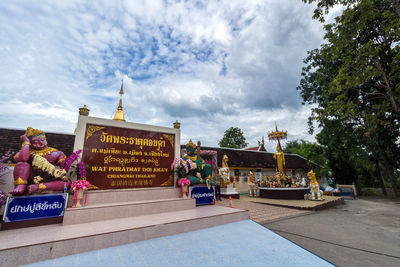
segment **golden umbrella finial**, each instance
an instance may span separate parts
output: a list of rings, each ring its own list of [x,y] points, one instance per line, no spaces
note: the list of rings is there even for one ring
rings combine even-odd
[[[275,123],[275,131],[269,132],[268,134],[269,140],[278,140],[279,143],[279,140],[282,140],[287,138],[287,131],[280,131],[278,130],[276,122]]]

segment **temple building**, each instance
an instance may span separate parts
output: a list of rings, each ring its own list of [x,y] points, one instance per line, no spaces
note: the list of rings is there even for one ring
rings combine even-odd
[[[276,161],[274,158],[274,153],[265,152],[263,151],[255,151],[243,149],[224,148],[214,147],[201,147],[201,150],[212,150],[217,152],[217,164],[219,168],[222,167],[222,159],[224,155],[227,155],[229,159],[230,176],[234,178],[237,185],[237,191],[240,193],[248,193],[248,188],[247,182],[249,175],[250,170],[255,174],[257,178],[274,175],[276,171]],[[311,169],[307,159],[295,154],[285,154],[286,170],[288,175],[297,175],[305,177],[307,171]],[[184,150],[184,144],[180,147]]]
[[[259,177],[268,175],[269,176],[274,174],[276,170],[276,161],[273,157],[274,153],[263,151],[257,151],[242,149],[237,149],[213,147],[203,147],[202,145],[201,150],[209,150],[217,152],[217,163],[218,167],[222,167],[222,156],[227,155],[229,159],[229,165],[231,173],[230,176],[234,178],[237,185],[237,191],[240,193],[247,193],[247,181],[250,170]],[[8,151],[16,152],[19,151],[21,144],[19,137],[25,133],[25,130],[10,129],[0,128],[0,155],[4,154]],[[71,134],[52,133],[46,132],[46,135],[49,146],[56,148],[62,151],[67,155],[70,155],[73,151],[75,135]],[[305,176],[307,170],[311,169],[307,159],[295,154],[285,154],[286,168],[287,174]],[[180,147],[184,150],[184,144]]]
[[[237,193],[246,193],[248,189],[247,182],[250,170],[254,173],[257,178],[274,175],[277,167],[276,161],[274,158],[274,153],[267,152],[264,141],[264,136],[262,140],[257,142],[259,146],[242,149],[237,149],[213,147],[205,147],[201,146],[201,151],[207,151],[212,153],[216,158],[217,163],[213,163],[219,168],[221,168],[223,155],[227,155],[229,160],[230,177],[235,181]],[[0,128],[0,156],[9,151],[17,153],[20,149],[21,145],[21,141],[19,137],[25,134],[25,130],[10,129]],[[71,134],[53,133],[49,133],[45,129],[48,145],[62,151],[67,155],[73,154],[75,135]],[[295,154],[285,154],[286,171],[287,175],[293,175],[306,176],[306,172],[311,169],[307,159]],[[113,120],[126,121],[124,115],[122,103],[123,87],[123,80],[121,83],[119,104]],[[79,109],[79,114],[85,116],[89,116],[89,109],[85,106]],[[172,124],[174,128],[180,128],[180,123],[177,121]],[[272,134],[281,133],[286,134],[286,132],[279,132],[276,126],[276,131]],[[186,145],[181,145],[182,156]],[[208,160],[212,160],[210,157]]]

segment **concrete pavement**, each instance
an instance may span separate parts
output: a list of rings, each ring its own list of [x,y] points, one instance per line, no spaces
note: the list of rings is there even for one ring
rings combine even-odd
[[[250,219],[258,223],[262,224],[266,222],[269,222],[282,219],[283,218],[290,218],[312,213],[312,211],[303,210],[277,206],[263,204],[247,201],[248,197],[242,195],[240,199],[232,199],[232,203],[234,208],[245,210],[249,210]],[[220,200],[222,201],[216,201],[216,205],[224,206],[229,208],[229,200],[225,199]]]
[[[345,204],[340,206],[318,212],[309,213],[308,215],[287,219],[283,218],[279,221],[263,223],[264,226],[274,231],[292,241],[339,266],[400,266],[400,200],[385,200],[369,198],[362,198],[355,200],[346,199]]]

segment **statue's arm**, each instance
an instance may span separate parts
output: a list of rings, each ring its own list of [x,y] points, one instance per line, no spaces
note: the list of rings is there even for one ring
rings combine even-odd
[[[60,178],[65,181],[67,181],[66,173],[67,173],[65,169],[61,169],[57,171],[56,178]],[[65,160],[66,158],[65,154],[61,151],[57,151],[53,153],[57,153],[57,164],[59,164]]]
[[[15,158],[16,160],[16,162],[28,162],[30,155],[30,143],[29,139],[26,135],[22,135],[24,136],[21,136],[21,141],[23,142],[21,148],[21,150],[17,153]]]
[[[57,153],[57,164],[59,164],[65,160],[66,159],[66,155],[61,151],[58,151],[54,153]]]

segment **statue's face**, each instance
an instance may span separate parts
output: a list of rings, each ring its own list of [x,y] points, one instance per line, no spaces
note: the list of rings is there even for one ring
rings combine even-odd
[[[37,150],[41,150],[47,147],[47,141],[44,135],[42,134],[35,136],[29,138],[30,141],[33,148]]]
[[[195,150],[196,149],[191,146],[187,146],[186,149],[186,151],[189,156],[193,156],[195,151]]]

